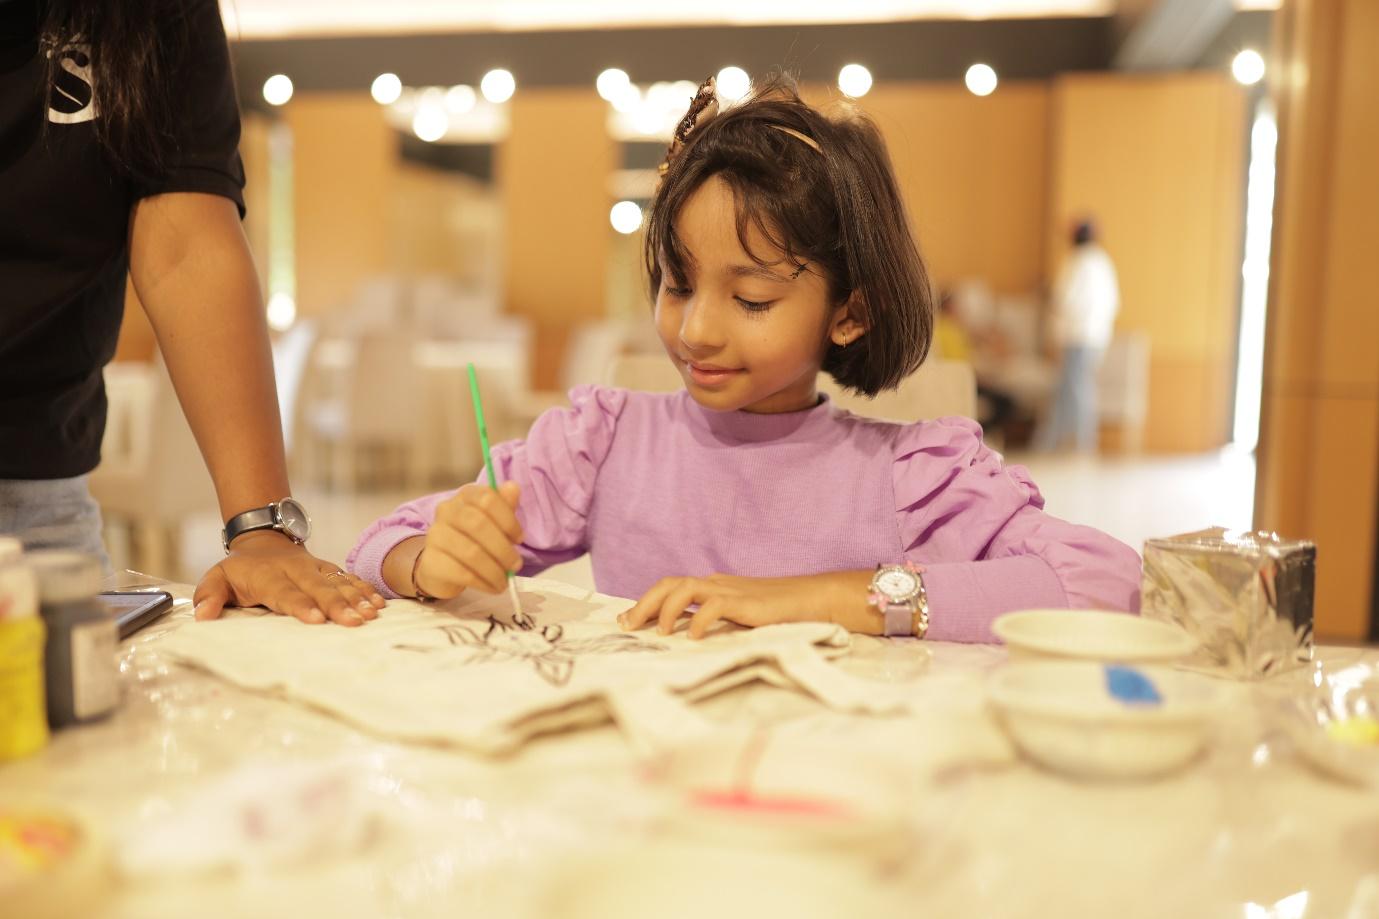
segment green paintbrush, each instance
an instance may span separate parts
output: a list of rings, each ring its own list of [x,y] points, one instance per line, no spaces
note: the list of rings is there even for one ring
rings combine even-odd
[[[489,442],[479,389],[475,367],[472,362],[467,365],[469,382],[487,476],[490,487],[497,490],[498,485],[491,457]],[[513,608],[513,623],[523,628],[531,628],[533,623],[522,611],[515,584],[515,572],[509,571],[507,575],[508,594]]]

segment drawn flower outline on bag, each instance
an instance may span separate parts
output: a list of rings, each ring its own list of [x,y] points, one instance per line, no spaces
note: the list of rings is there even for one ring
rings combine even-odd
[[[436,629],[447,637],[448,645],[395,644],[393,649],[424,653],[444,652],[454,648],[470,649],[471,653],[458,663],[466,665],[505,661],[529,661],[539,676],[552,686],[565,686],[573,675],[576,659],[583,655],[668,651],[666,645],[647,641],[630,634],[611,633],[583,639],[567,639],[560,624],[549,624],[536,631],[516,628],[490,616],[485,625],[453,623],[439,625]]]

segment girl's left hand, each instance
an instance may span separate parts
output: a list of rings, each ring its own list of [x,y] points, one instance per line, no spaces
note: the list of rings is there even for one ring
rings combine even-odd
[[[754,578],[715,574],[706,578],[672,577],[661,579],[629,610],[619,616],[619,622],[624,630],[633,631],[656,619],[661,634],[671,634],[679,618],[697,604],[689,625],[689,638],[700,639],[721,619],[752,627],[796,621],[835,621],[835,609],[859,604],[860,597],[864,605],[866,577],[860,587],[853,583],[857,579],[851,572],[787,578]]]

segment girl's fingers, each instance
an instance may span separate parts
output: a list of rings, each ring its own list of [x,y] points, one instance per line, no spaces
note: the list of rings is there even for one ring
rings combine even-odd
[[[500,484],[497,490],[501,498],[514,510],[519,506],[521,489],[517,482],[510,480]]]
[[[679,578],[663,578],[642,596],[633,607],[619,616],[619,622],[624,630],[631,631],[642,628],[652,616],[659,612],[663,598],[680,580]]]
[[[427,547],[418,566],[417,574],[418,586],[430,596],[443,600],[453,598],[467,589],[473,588],[492,593],[497,593],[487,583],[462,563],[438,548]]]
[[[501,484],[498,491],[476,484],[467,485],[461,490],[455,511],[458,520],[469,509],[477,510],[493,521],[509,543],[520,543],[523,538],[523,531],[515,512],[518,490],[516,483],[509,482]]]
[[[466,587],[476,587],[487,592],[496,593],[506,588],[507,571],[490,554],[467,534],[450,531],[435,533],[429,534],[425,555],[418,568],[427,569],[428,565],[437,565],[443,558],[453,562],[453,566],[445,566],[445,576],[454,583]]]
[[[668,635],[673,632],[677,621],[693,603],[709,598],[700,596],[700,583],[695,579],[685,579],[684,583],[668,593],[660,608],[658,618],[658,629],[661,634]]]
[[[483,508],[499,506],[510,515],[510,508],[490,489],[472,490],[478,486],[465,486],[464,500],[450,502],[438,511],[436,521],[429,533],[449,532],[463,539],[470,539],[481,545],[504,570],[520,570],[523,560],[515,547],[511,532],[505,529]],[[448,548],[456,554],[460,551],[459,544],[447,543]],[[515,531],[520,540],[520,526]],[[467,559],[459,559],[467,563]]]
[[[450,599],[460,594],[470,583],[469,572],[433,544],[434,529],[416,562],[414,586],[430,597],[442,600]]]
[[[489,555],[506,572],[510,571],[515,572],[521,569],[523,560],[513,541],[497,522],[479,509],[474,509],[461,517],[463,531]]]
[[[707,633],[723,619],[728,618],[729,606],[725,601],[719,598],[713,598],[701,604],[696,612],[692,616],[688,632],[690,638],[696,640],[704,638]]]

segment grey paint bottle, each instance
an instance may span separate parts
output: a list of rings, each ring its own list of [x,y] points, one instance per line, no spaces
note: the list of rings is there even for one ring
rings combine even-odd
[[[98,558],[77,552],[52,550],[35,552],[26,556],[38,581],[41,615],[46,627],[45,668],[48,720],[53,729],[98,720],[113,711],[118,700],[117,662],[118,633],[116,621],[98,600],[102,571]]]

